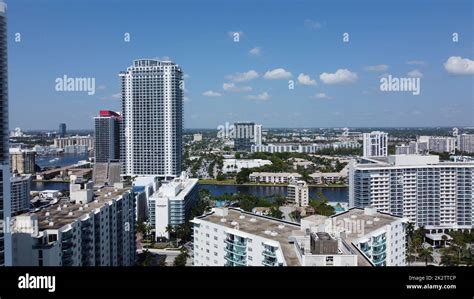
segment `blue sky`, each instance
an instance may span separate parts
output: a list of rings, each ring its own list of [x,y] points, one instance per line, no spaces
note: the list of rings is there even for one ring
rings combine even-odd
[[[92,118],[101,109],[120,110],[120,103],[117,95],[120,89],[118,73],[126,69],[135,58],[170,58],[181,66],[186,74],[185,128],[215,128],[219,125],[239,120],[252,120],[269,127],[443,126],[474,126],[473,60],[474,56],[473,1],[358,1],[222,1],[70,0],[6,0],[8,7],[10,128],[19,127],[26,129],[56,129],[60,122],[65,122],[71,130],[92,128]],[[389,74],[395,77],[421,76],[421,94],[416,96],[409,92],[383,92],[379,90],[381,76]],[[55,90],[55,79],[64,75],[71,77],[96,77],[96,95],[89,95],[85,92],[59,92]],[[230,32],[241,32],[239,43],[233,41]],[[126,31],[132,36],[130,42],[123,42]],[[451,39],[454,32],[458,33],[460,40],[456,43]],[[349,33],[349,43],[342,42],[344,32]],[[21,42],[15,42],[15,33],[21,33]],[[295,81],[295,89],[289,90],[289,80]]]

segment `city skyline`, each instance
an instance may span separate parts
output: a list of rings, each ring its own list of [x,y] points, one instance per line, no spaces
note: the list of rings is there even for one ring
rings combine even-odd
[[[357,5],[343,1],[345,9],[327,2],[313,4],[307,1],[298,1],[292,6],[283,1],[270,4],[265,2],[251,10],[249,1],[235,1],[225,6],[213,1],[196,4],[186,1],[179,3],[141,1],[143,5],[132,6],[126,1],[102,1],[94,4],[93,12],[84,2],[74,1],[68,5],[58,2],[40,4],[21,0],[9,4],[10,127],[54,129],[63,121],[72,129],[92,129],[96,111],[102,109],[120,111],[120,80],[117,74],[135,59],[170,59],[183,68],[185,84],[184,128],[215,128],[219,125],[241,120],[255,121],[268,128],[283,127],[381,127],[474,126],[471,113],[474,104],[472,90],[472,19],[469,13],[472,3],[461,1],[453,3],[439,2],[431,4],[416,2],[411,4],[392,2],[382,6],[369,0]],[[410,92],[380,92],[380,76],[387,75],[420,78],[420,95]],[[55,90],[55,80],[64,76],[95,78],[95,93],[89,96],[87,92],[63,92]],[[184,3],[188,9],[181,12],[181,23],[176,26],[167,26],[174,18],[173,14],[163,14],[156,19],[153,12],[164,6],[171,11]],[[344,32],[349,34],[347,43],[343,42]],[[294,89],[289,89],[289,79],[294,81]],[[283,23],[280,12],[284,7],[285,13]],[[85,16],[88,20],[87,24],[80,21]],[[403,22],[396,17],[403,13]],[[429,8],[430,15],[421,14]],[[261,24],[262,17],[269,21]],[[36,111],[32,115],[23,111]],[[199,17],[200,22],[191,22]]]

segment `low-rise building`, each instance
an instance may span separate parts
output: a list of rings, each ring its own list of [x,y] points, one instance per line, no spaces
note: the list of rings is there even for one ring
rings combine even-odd
[[[224,159],[223,162],[222,172],[225,173],[235,173],[239,172],[244,168],[249,168],[247,169],[259,167],[266,165],[270,165],[273,163],[269,160],[257,159]]]
[[[293,202],[299,207],[305,207],[309,205],[309,188],[306,182],[301,180],[291,179],[289,184],[287,187],[287,197],[289,201]]]
[[[300,174],[296,173],[289,173],[283,172],[279,173],[259,172],[254,172],[249,175],[249,179],[251,182],[262,183],[286,184],[288,184],[291,178],[294,178],[298,180],[301,180],[302,176]]]

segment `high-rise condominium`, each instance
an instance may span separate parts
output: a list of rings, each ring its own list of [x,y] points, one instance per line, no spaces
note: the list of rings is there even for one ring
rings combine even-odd
[[[165,177],[171,177],[180,175],[182,164],[183,98],[182,69],[174,62],[151,59],[140,59],[134,61],[127,71],[120,73],[122,84],[122,122],[121,145],[121,157],[123,164],[123,176],[145,176],[149,175]]]
[[[423,226],[432,233],[436,233],[454,229],[473,229],[474,163],[462,162],[440,162],[438,156],[432,155],[394,155],[382,160],[370,160],[363,159],[357,162],[351,162],[349,169],[349,207],[364,207],[371,206],[383,212],[405,217],[418,226]]]
[[[10,196],[10,181],[9,158],[8,133],[8,91],[7,86],[8,82],[7,77],[7,41],[6,18],[6,4],[0,0],[0,219],[2,227],[5,226],[5,221],[9,221],[11,207]],[[0,266],[11,264],[10,252],[11,242],[11,236],[2,229],[0,232]]]
[[[95,145],[94,149],[95,153],[95,162],[100,163],[106,163],[115,160],[119,160],[120,156],[120,115],[112,111],[105,110],[101,110],[99,116],[94,118],[95,126]]]
[[[234,147],[236,151],[250,151],[253,144],[258,146],[262,144],[262,125],[251,122],[237,122],[233,124],[235,128]]]
[[[370,133],[363,133],[363,157],[386,157],[388,153],[388,134],[384,132],[378,131],[374,131]]]
[[[67,128],[65,123],[60,123],[59,126],[59,137],[65,137],[66,135],[67,129],[65,128]]]

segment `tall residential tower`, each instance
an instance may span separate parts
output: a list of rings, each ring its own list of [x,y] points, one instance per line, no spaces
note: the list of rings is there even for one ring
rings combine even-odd
[[[140,59],[134,61],[127,71],[120,73],[122,84],[122,121],[121,144],[121,157],[123,164],[122,174],[126,176],[146,176],[175,177],[181,173],[182,161],[183,100],[182,70],[178,65],[170,61],[162,61],[154,59]]]

